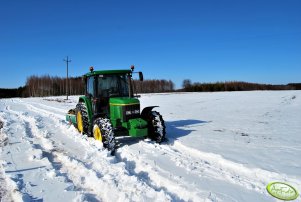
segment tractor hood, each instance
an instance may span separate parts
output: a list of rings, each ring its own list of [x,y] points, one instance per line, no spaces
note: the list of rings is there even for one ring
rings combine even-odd
[[[110,106],[123,106],[132,105],[136,105],[140,104],[139,100],[135,98],[129,98],[121,97],[117,97],[115,98],[110,98],[110,101],[109,99]]]
[[[139,118],[140,116],[140,103],[138,99],[134,98],[117,97],[115,98],[110,98],[109,102],[110,106],[110,118],[112,123],[114,127],[123,127],[128,128],[128,121],[132,119]]]

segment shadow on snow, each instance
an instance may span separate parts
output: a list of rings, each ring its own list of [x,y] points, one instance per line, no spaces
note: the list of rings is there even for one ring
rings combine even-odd
[[[165,122],[166,130],[166,141],[161,143],[164,144],[173,144],[175,140],[188,135],[195,130],[192,128],[197,125],[202,125],[212,122],[210,121],[197,120],[189,119],[187,120],[167,121]],[[127,136],[125,137],[119,137],[117,138],[118,144],[118,148],[120,148],[126,145],[131,145],[136,144],[140,141],[144,139],[144,137],[140,138],[135,138]]]
[[[211,121],[196,120],[192,119],[189,119],[187,120],[168,121],[165,123],[166,127],[166,136],[168,140],[167,142],[163,143],[164,144],[173,144],[175,140],[185,136],[188,136],[191,132],[196,131],[194,128],[196,126],[201,126],[211,122]]]

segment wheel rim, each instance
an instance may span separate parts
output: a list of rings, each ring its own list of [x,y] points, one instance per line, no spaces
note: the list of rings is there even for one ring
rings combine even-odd
[[[93,134],[95,139],[102,142],[102,136],[100,128],[99,128],[96,124],[93,129]]]
[[[83,133],[83,125],[82,116],[80,112],[81,111],[77,112],[77,126],[80,133]]]

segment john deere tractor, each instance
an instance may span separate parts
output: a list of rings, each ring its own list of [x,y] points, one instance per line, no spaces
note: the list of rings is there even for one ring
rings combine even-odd
[[[143,81],[143,76],[142,72],[134,72],[134,66],[131,66],[131,69],[125,70],[108,70],[94,71],[93,67],[90,67],[90,72],[83,76],[83,80],[85,84],[85,96],[80,97],[75,109],[71,109],[66,116],[66,120],[75,126],[80,133],[92,136],[97,140],[102,142],[104,147],[113,153],[116,148],[116,143],[115,136],[147,137],[160,144],[165,138],[165,124],[163,119],[159,112],[153,110],[156,106],[149,106],[140,111],[140,102],[134,94],[134,87],[132,77],[134,73],[138,73],[140,81]]]

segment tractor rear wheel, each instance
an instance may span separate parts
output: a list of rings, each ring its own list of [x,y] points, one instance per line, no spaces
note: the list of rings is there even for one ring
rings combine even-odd
[[[83,134],[88,134],[89,123],[88,118],[87,108],[86,108],[85,104],[80,102],[80,103],[77,104],[76,107],[75,111],[76,117],[77,126],[76,126],[79,132]]]
[[[155,111],[149,111],[149,112],[146,118],[147,118],[148,126],[148,133],[149,133],[148,137],[152,140],[158,142],[156,143],[160,143],[165,140],[166,131],[165,128],[165,123],[162,117],[159,112]]]
[[[113,129],[110,120],[106,118],[98,118],[94,121],[93,134],[94,138],[97,140],[102,142],[104,147],[110,151],[111,151],[112,156],[114,154],[116,147],[116,142]]]

